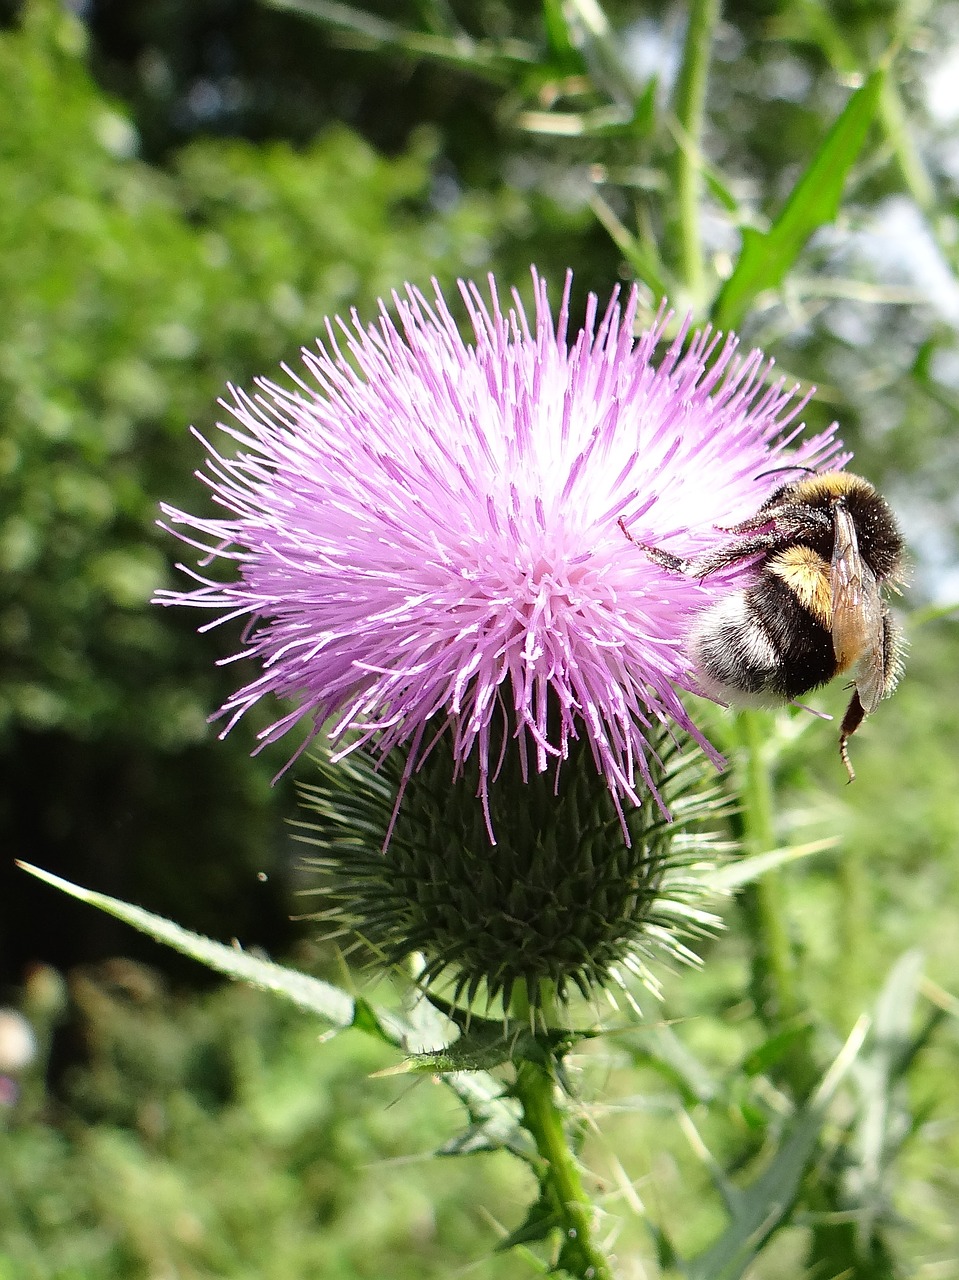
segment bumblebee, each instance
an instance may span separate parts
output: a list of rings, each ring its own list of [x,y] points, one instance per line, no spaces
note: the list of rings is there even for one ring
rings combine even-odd
[[[846,671],[853,672],[853,693],[841,724],[839,750],[851,782],[856,777],[848,755],[848,741],[864,720],[895,688],[901,669],[902,643],[880,589],[901,579],[904,543],[889,505],[866,479],[839,471],[816,474],[778,488],[750,519],[722,531],[736,536],[723,548],[686,560],[662,549],[638,543],[650,558],[667,569],[700,579],[751,558],[756,558],[754,582],[703,611],[694,622],[688,648],[703,692],[718,701],[759,704],[792,701]]]

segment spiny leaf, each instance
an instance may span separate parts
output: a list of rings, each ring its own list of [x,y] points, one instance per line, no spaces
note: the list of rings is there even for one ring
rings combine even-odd
[[[505,1124],[497,1117],[491,1117],[486,1120],[472,1124],[462,1133],[449,1140],[436,1150],[437,1156],[455,1156],[497,1151],[506,1147],[513,1148],[512,1137],[522,1132],[515,1122]],[[503,1120],[512,1119],[504,1115]]]
[[[530,1136],[520,1127],[520,1108],[517,1100],[504,1096],[501,1085],[485,1072],[460,1073],[442,1076],[443,1083],[453,1091],[467,1109],[472,1121],[469,1129],[440,1148],[438,1154],[445,1155],[467,1154],[474,1151],[506,1149],[535,1167],[539,1159]]]
[[[519,1245],[540,1242],[547,1239],[551,1233],[561,1226],[562,1219],[546,1192],[541,1194],[537,1201],[531,1206],[523,1223],[506,1237],[497,1243],[496,1252],[505,1252]]]
[[[802,1177],[816,1148],[830,1102],[840,1082],[857,1057],[868,1029],[868,1019],[862,1019],[856,1026],[809,1102],[799,1111],[791,1124],[789,1134],[765,1170],[744,1190],[723,1181],[720,1187],[732,1219],[726,1230],[708,1249],[681,1266],[687,1280],[737,1280],[744,1275],[772,1233],[794,1206]]]
[[[544,1063],[563,1056],[571,1046],[573,1038],[568,1031],[534,1033],[524,1024],[509,1023],[475,1027],[465,1032],[454,1042],[440,1049],[417,1053],[411,1056],[401,1068],[388,1068],[388,1074],[402,1070],[437,1073],[483,1070],[488,1071],[505,1063],[525,1060]]]
[[[190,931],[147,910],[82,887],[24,862],[17,862],[23,870],[80,901],[104,911],[157,941],[232,979],[281,995],[298,1007],[312,1013],[341,1029],[356,1025],[395,1045],[403,1043],[406,1031],[401,1019],[388,1012],[375,1012],[365,1003],[360,1005],[345,991],[329,983],[245,952],[236,945],[226,945]]]

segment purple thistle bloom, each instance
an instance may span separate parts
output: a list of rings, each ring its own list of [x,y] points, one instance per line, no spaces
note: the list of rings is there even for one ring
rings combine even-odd
[[[491,279],[489,304],[473,283],[460,285],[474,337],[465,343],[437,285],[433,304],[412,286],[393,298],[397,321],[382,307],[377,325],[327,323],[328,343],[302,356],[308,375],[289,390],[262,379],[254,396],[231,386],[233,424],[220,426],[240,447],[228,457],[211,446],[204,479],[227,518],[201,518],[163,507],[174,532],[213,559],[236,561],[239,576],[225,584],[187,569],[196,587],[157,593],[159,602],[208,608],[221,614],[211,625],[246,617],[244,657],[254,658],[261,673],[225,703],[226,730],[265,694],[291,699],[295,707],[260,735],[270,743],[308,716],[310,741],[323,727],[344,752],[370,740],[381,754],[403,743],[408,751],[407,775],[423,761],[438,733],[450,732],[458,766],[476,751],[483,798],[498,766],[496,745],[511,736],[538,771],[565,759],[570,738],[584,735],[617,803],[636,803],[652,785],[647,754],[661,724],[686,730],[720,762],[688,716],[677,690],[697,687],[683,648],[690,616],[742,581],[742,567],[699,582],[663,570],[628,541],[618,521],[638,540],[689,556],[723,540],[721,529],[751,515],[782,480],[775,467],[837,465],[835,426],[784,455],[803,427],[791,425],[806,402],[782,384],[767,385],[768,365],[759,351],[739,359],[735,340],[705,331],[685,346],[685,327],[656,366],[652,359],[669,317],[634,340],[635,289],[622,310],[615,294],[603,315],[591,295],[584,329],[568,342],[569,278],[555,326],[543,282],[534,272],[535,314],[532,328],[517,296],[504,312]]]

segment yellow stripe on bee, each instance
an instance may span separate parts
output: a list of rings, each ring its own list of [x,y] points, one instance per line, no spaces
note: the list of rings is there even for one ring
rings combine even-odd
[[[810,548],[799,545],[787,548],[778,554],[768,566],[791,590],[799,602],[827,628],[831,628],[832,614],[830,567],[826,560]]]

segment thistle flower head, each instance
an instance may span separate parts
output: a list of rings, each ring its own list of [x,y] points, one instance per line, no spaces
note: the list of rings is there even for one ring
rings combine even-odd
[[[564,763],[574,740],[584,741],[618,808],[657,790],[652,747],[665,725],[687,731],[709,751],[678,693],[696,684],[683,648],[689,616],[727,590],[739,570],[695,582],[651,562],[624,535],[620,520],[637,540],[694,554],[725,536],[719,530],[753,513],[773,488],[804,400],[769,378],[761,352],[739,358],[734,338],[682,332],[656,361],[668,316],[636,338],[637,292],[601,310],[592,296],[581,331],[569,335],[569,280],[554,324],[544,282],[534,273],[535,312],[528,318],[517,295],[507,307],[472,284],[460,285],[471,334],[464,338],[437,285],[432,302],[411,286],[367,329],[357,316],[327,325],[327,338],[286,386],[262,379],[252,394],[231,387],[228,453],[209,445],[204,477],[224,515],[208,519],[165,507],[170,527],[211,561],[234,562],[228,581],[193,569],[190,589],[158,593],[162,603],[198,606],[247,623],[243,653],[259,670],[222,708],[227,730],[266,694],[291,700],[293,706],[261,735],[271,742],[305,719],[307,742],[322,729],[345,751],[369,743],[380,756],[403,744],[409,777],[441,735],[450,741],[454,771],[472,762],[483,799],[506,751],[518,750],[525,776]],[[839,452],[832,430],[794,446],[789,462],[816,468]]]

